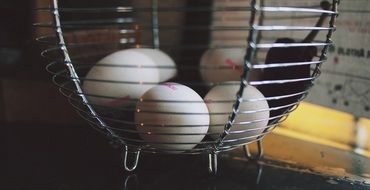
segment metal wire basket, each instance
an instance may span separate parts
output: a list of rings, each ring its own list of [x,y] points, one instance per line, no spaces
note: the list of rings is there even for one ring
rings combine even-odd
[[[338,0],[320,2],[292,1],[277,2],[265,0],[237,1],[211,0],[204,1],[190,0],[165,0],[127,1],[102,7],[86,7],[63,5],[63,1],[53,0],[51,7],[38,9],[42,12],[51,13],[54,22],[36,23],[35,26],[52,28],[56,33],[36,39],[50,46],[41,54],[52,61],[46,68],[53,75],[52,80],[81,117],[116,144],[123,149],[125,170],[132,171],[137,167],[140,152],[175,154],[205,154],[209,156],[209,172],[217,172],[217,153],[243,146],[247,157],[252,158],[247,145],[257,141],[259,150],[257,158],[262,156],[262,138],[269,133],[295,109],[300,101],[304,99],[316,78],[320,75],[320,66],[326,59],[326,53],[332,42],[331,37],[335,28]]]

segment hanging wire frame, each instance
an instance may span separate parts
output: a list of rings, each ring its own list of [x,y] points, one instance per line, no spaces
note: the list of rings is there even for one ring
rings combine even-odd
[[[263,152],[262,139],[289,116],[307,95],[315,80],[320,74],[320,69],[327,56],[328,47],[333,43],[331,37],[335,29],[335,21],[338,14],[338,0],[318,2],[300,7],[294,6],[283,6],[261,0],[246,1],[243,5],[224,5],[221,0],[207,1],[208,3],[177,1],[167,1],[168,5],[163,5],[166,0],[149,0],[139,6],[132,2],[126,2],[122,6],[82,8],[76,7],[60,7],[61,1],[53,0],[49,8],[39,8],[40,12],[51,13],[53,22],[36,23],[35,26],[52,28],[55,33],[37,38],[38,41],[48,46],[41,54],[52,62],[45,68],[52,74],[52,80],[59,88],[60,93],[66,97],[79,115],[116,145],[123,149],[124,165],[126,170],[132,171],[137,167],[140,152],[175,154],[208,154],[210,173],[217,173],[217,153],[244,146],[246,158],[255,159],[262,157]],[[137,129],[141,125],[133,120],[136,109],[133,105],[142,99],[134,97],[114,97],[107,95],[91,94],[84,92],[83,85],[86,81],[112,84],[145,85],[153,86],[162,84],[163,81],[125,81],[93,79],[86,76],[93,67],[127,68],[136,69],[138,65],[118,64],[101,64],[96,62],[104,57],[120,49],[149,48],[162,50],[175,59],[176,66],[140,66],[140,68],[165,70],[178,69],[178,76],[171,80],[192,88],[203,97],[210,88],[217,86],[237,86],[234,100],[213,101],[210,103],[230,103],[230,110],[223,113],[209,113],[228,115],[228,119],[221,123],[213,124],[208,127],[224,127],[221,133],[208,132],[191,133],[177,132],[143,132]],[[213,68],[199,66],[199,57],[205,50],[225,50],[234,48],[245,49],[242,65],[226,65]],[[233,83],[203,81],[199,75],[199,70],[239,70],[241,79]],[[205,136],[201,142],[167,142],[149,141],[140,137],[141,135],[177,137],[186,136]],[[218,14],[233,14],[246,16],[243,25],[221,21],[215,24]],[[263,98],[245,99],[243,96],[248,86],[253,86],[264,94]],[[268,101],[269,109],[257,109],[241,110],[243,103],[263,102]],[[269,118],[240,121],[236,119],[242,115],[255,114],[269,111]],[[165,124],[149,124],[153,128],[157,127],[198,128],[205,125],[173,125]],[[205,102],[181,100],[154,100],[158,102],[184,104]],[[307,57],[289,58],[284,57],[298,52],[304,54],[320,51],[320,55],[311,54]],[[259,143],[257,155],[251,155],[247,145],[253,142]],[[232,130],[238,126],[248,126],[265,121],[265,126]],[[111,104],[102,105],[92,102],[93,98],[111,100]],[[163,114],[186,115],[200,115],[205,113],[166,112]],[[215,43],[217,35],[222,35],[221,42]],[[319,32],[323,34],[320,39],[315,39]],[[178,148],[170,148],[160,145],[170,145]],[[285,77],[277,76],[288,74],[292,77]],[[129,106],[117,106],[113,104],[125,104]],[[286,34],[292,34],[291,38],[287,39]],[[183,148],[191,144],[193,148]],[[304,74],[298,70],[306,70]],[[259,77],[252,77],[255,73]]]

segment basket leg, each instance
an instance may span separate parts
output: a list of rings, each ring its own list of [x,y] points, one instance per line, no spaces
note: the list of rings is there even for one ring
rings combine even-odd
[[[244,152],[245,157],[250,160],[258,160],[262,158],[263,156],[264,151],[263,148],[263,144],[262,139],[261,139],[257,141],[258,151],[256,155],[252,155],[249,149],[248,145],[243,146]]]
[[[124,153],[124,158],[123,162],[125,170],[130,172],[136,169],[136,167],[137,167],[140,154],[140,150],[138,150],[130,151],[128,146],[125,146]],[[127,165],[129,165],[128,162],[129,158],[133,158],[132,162],[132,164],[130,160],[130,166]]]
[[[208,156],[208,161],[209,167],[208,165],[208,170],[210,174],[215,175],[217,174],[217,153],[213,152],[211,153],[209,153]]]

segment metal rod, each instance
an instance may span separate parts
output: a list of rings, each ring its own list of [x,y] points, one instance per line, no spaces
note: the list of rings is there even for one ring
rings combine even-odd
[[[153,46],[156,50],[157,49],[160,47],[159,30],[158,12],[158,0],[152,0],[152,28],[153,42]]]
[[[217,159],[217,153],[215,152],[211,152],[213,153],[209,153],[208,156],[208,165],[209,163],[208,167],[209,165],[208,169],[209,173],[213,175],[216,175],[218,170]]]
[[[262,139],[261,139],[257,141],[257,153],[256,155],[252,155],[252,153],[250,151],[249,146],[248,144],[243,146],[244,154],[245,157],[250,160],[255,160],[253,161],[261,159],[263,156],[263,154],[264,152]]]
[[[77,91],[80,95],[82,102],[84,102],[85,103],[87,108],[99,124],[99,126],[106,131],[107,131],[107,135],[111,135],[111,136],[119,141],[121,141],[114,132],[107,128],[105,123],[100,119],[98,115],[92,107],[88,104],[88,100],[87,99],[84,95],[82,90],[80,86],[81,83],[77,74],[72,64],[72,61],[69,55],[69,53],[64,40],[63,33],[60,20],[60,16],[58,6],[58,0],[53,0],[53,5],[54,11],[53,11],[55,26],[56,35],[58,39],[58,43],[63,54],[65,66],[66,66],[69,72],[69,76],[73,79],[73,83]]]
[[[140,150],[136,150],[132,151],[129,150],[132,149],[127,146],[125,146],[124,153],[124,158],[123,163],[124,161],[124,166],[125,170],[130,172],[135,170],[138,164],[138,162],[140,154]],[[129,167],[128,161],[128,157],[134,156],[134,157],[133,164],[132,162],[130,166]]]
[[[240,87],[239,90],[236,95],[236,101],[233,106],[232,113],[229,117],[229,118],[224,128],[225,128],[223,133],[220,136],[217,141],[217,142],[214,147],[215,151],[221,144],[222,146],[223,141],[229,133],[231,128],[233,125],[237,116],[238,111],[241,101],[242,103],[243,97],[244,89],[248,83],[247,78],[252,59],[255,48],[255,32],[254,28],[255,24],[255,20],[256,12],[258,11],[259,7],[257,4],[257,0],[252,0],[251,3],[252,10],[251,13],[251,17],[249,22],[252,27],[249,32],[249,36],[247,40],[248,46],[246,54],[244,60],[244,66],[243,73],[241,77]]]

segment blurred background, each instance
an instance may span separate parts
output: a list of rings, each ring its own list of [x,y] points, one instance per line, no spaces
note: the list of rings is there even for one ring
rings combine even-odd
[[[36,37],[52,33],[48,28],[33,28],[32,23],[50,20],[49,15],[36,13],[32,10],[39,7],[48,7],[50,2],[42,0],[25,1],[21,0],[0,0],[0,107],[0,147],[3,146],[0,157],[5,159],[5,173],[15,181],[21,179],[30,181],[27,174],[42,177],[46,171],[50,175],[62,169],[65,159],[70,162],[76,162],[91,159],[97,159],[95,163],[99,163],[99,158],[96,154],[105,155],[119,163],[120,156],[118,151],[111,151],[108,143],[99,135],[89,128],[85,121],[79,118],[67,101],[57,90],[50,80],[51,76],[45,71],[45,67],[48,62],[40,56],[41,47],[34,41]],[[368,74],[370,70],[370,5],[367,0],[342,1],[334,40],[336,44],[331,48],[328,62],[324,64],[322,74],[307,100],[298,107],[281,126],[276,129],[271,137],[266,137],[266,156],[284,159],[290,159],[313,166],[317,166],[319,162],[313,161],[312,157],[299,156],[299,151],[305,152],[299,148],[293,148],[283,143],[284,151],[273,150],[273,142],[282,137],[297,139],[301,141],[313,143],[322,147],[332,147],[339,150],[343,150],[342,154],[349,152],[365,158],[370,158],[370,79]],[[352,168],[354,162],[347,159],[340,160],[337,166],[324,158],[321,164],[329,167]],[[361,169],[364,178],[370,178],[370,168]],[[96,0],[89,0],[87,5],[96,6],[104,2]],[[39,173],[34,168],[39,166],[48,168]],[[73,1],[67,0],[62,2],[67,5]],[[81,5],[86,5],[86,1],[81,1]],[[19,175],[20,171],[24,171],[23,175]]]

